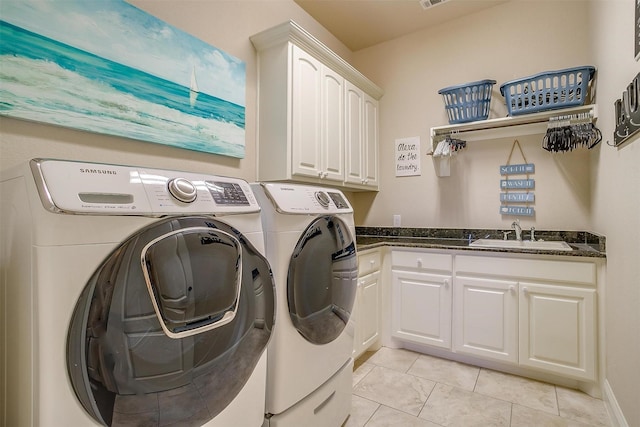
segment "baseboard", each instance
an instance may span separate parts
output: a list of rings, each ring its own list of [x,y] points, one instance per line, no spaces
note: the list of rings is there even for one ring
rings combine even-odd
[[[626,420],[622,411],[618,404],[614,394],[607,380],[605,379],[603,387],[603,400],[605,404],[606,409],[613,427],[630,427]]]

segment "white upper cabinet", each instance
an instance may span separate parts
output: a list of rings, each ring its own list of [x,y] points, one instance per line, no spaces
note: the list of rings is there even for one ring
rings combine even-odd
[[[346,81],[346,120],[345,124],[346,144],[346,170],[345,181],[350,184],[374,187],[378,187],[378,102],[356,86]]]
[[[295,181],[351,188],[357,190],[378,190],[378,101],[383,92],[370,81],[294,22],[288,22],[250,38],[258,52],[258,144],[257,177],[258,181]]]
[[[292,99],[291,103],[292,161],[292,175],[303,176],[340,182],[344,181],[344,113],[344,78],[298,47],[292,44]]]

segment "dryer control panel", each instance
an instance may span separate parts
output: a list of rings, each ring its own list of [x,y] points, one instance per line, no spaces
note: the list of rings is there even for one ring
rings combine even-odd
[[[342,192],[338,190],[312,186],[294,184],[276,183],[267,183],[262,185],[266,193],[274,205],[277,211],[282,213],[297,214],[315,214],[338,213],[352,213],[353,209]]]
[[[41,199],[46,209],[60,213],[75,213],[117,215],[142,215],[159,216],[175,214],[226,214],[259,212],[260,208],[248,183],[242,179],[236,178],[177,171],[127,166],[44,159],[31,160],[31,167]]]

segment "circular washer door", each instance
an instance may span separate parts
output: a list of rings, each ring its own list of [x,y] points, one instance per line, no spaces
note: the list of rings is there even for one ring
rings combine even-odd
[[[216,219],[207,217],[185,217],[162,220],[134,234],[110,254],[89,280],[76,304],[68,334],[67,361],[70,379],[77,397],[87,412],[98,422],[105,425],[201,425],[214,418],[237,396],[251,375],[270,338],[275,312],[274,282],[268,262],[239,231]]]
[[[290,261],[287,282],[287,294],[290,317],[298,332],[308,341],[315,344],[326,344],[334,340],[342,333],[350,318],[357,289],[357,259],[354,239],[347,225],[338,216],[323,216],[314,220],[303,233],[296,246]]]

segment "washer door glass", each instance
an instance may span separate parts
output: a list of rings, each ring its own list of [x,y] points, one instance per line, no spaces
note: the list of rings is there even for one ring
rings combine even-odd
[[[252,374],[269,340],[274,320],[275,304],[274,283],[268,262],[241,233],[221,221],[207,217],[187,217],[162,220],[136,233],[110,254],[87,283],[75,307],[68,335],[68,370],[75,393],[85,409],[94,419],[105,425],[201,425],[214,418],[236,397]]]
[[[308,226],[298,242],[290,260],[287,283],[287,294],[290,316],[292,321],[298,332],[310,342],[316,344],[326,344],[336,339],[345,328],[351,315],[357,287],[357,261],[355,243],[349,228],[340,218],[333,216],[324,216],[316,219]]]

